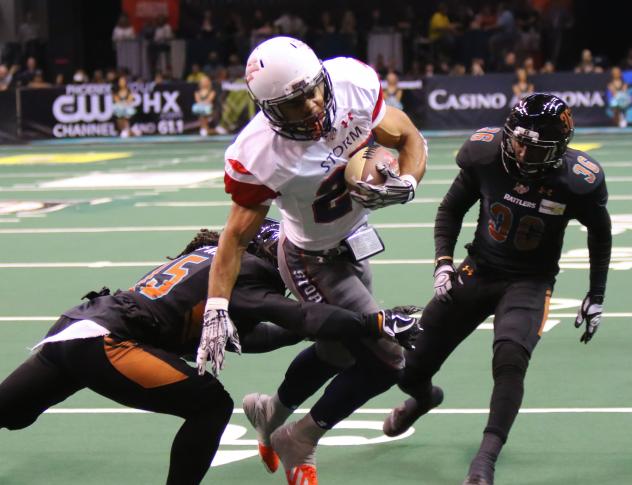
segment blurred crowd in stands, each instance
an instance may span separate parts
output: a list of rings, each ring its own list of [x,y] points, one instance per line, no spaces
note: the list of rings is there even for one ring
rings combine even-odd
[[[573,30],[574,20],[571,0],[546,0],[413,2],[401,0],[383,2],[351,0],[347,1],[297,2],[294,8],[286,8],[284,2],[267,5],[255,2],[247,12],[226,2],[219,7],[212,2],[200,0],[181,0],[178,27],[172,28],[165,15],[146,21],[140,30],[135,30],[124,11],[111,31],[112,49],[119,43],[135,39],[145,39],[152,79],[139,79],[139,74],[116,66],[104,66],[89,73],[78,67],[71,79],[64,79],[63,75],[40,69],[44,47],[38,37],[38,27],[28,15],[19,29],[20,45],[17,52],[3,52],[0,67],[0,91],[18,86],[33,88],[70,83],[115,83],[122,74],[132,81],[139,80],[163,83],[178,80],[199,83],[208,77],[216,90],[224,81],[238,81],[243,78],[244,62],[252,47],[270,36],[282,34],[304,39],[323,59],[343,54],[356,57],[371,64],[384,80],[389,79],[390,100],[397,103],[396,86],[399,80],[421,79],[438,74],[458,76],[503,72],[516,72],[515,92],[529,92],[529,77],[537,73],[550,73],[560,70],[586,73],[612,71],[614,85],[620,86],[617,70],[632,70],[632,47],[624,59],[608,59],[605,55],[581,48],[581,37]],[[184,69],[181,75],[174,75],[172,67],[166,61],[173,39],[184,39],[187,43]],[[376,42],[397,42],[390,58],[372,47]]]

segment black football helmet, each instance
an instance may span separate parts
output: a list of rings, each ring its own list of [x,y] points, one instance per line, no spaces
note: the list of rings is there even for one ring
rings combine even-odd
[[[278,267],[277,249],[279,238],[280,223],[274,219],[266,217],[259,230],[247,247],[247,251],[255,256],[259,257],[270,262],[275,268]]]
[[[517,180],[535,180],[543,178],[562,165],[565,151],[574,133],[574,125],[570,109],[563,100],[553,94],[535,93],[526,97],[513,107],[504,125],[502,143],[502,163],[509,174]],[[516,152],[515,141],[518,146],[524,147],[524,156],[519,156]]]

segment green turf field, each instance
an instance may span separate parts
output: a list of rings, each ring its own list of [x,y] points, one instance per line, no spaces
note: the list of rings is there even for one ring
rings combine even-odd
[[[199,141],[192,137],[150,142],[146,140],[92,144],[38,144],[0,148],[0,380],[21,362],[61,311],[74,306],[89,289],[126,287],[168,255],[176,255],[200,227],[222,226],[230,206],[222,183],[224,141]],[[632,258],[632,131],[617,134],[578,134],[573,145],[587,151],[604,165],[611,197],[609,205],[613,219],[614,245],[603,326],[588,346],[579,343],[580,333],[571,323],[588,286],[586,233],[577,223],[569,226],[547,329],[530,365],[523,408],[497,466],[497,484],[622,485],[632,483],[632,305],[629,294]],[[490,369],[492,333],[488,322],[463,343],[436,377],[446,394],[444,405],[418,422],[412,434],[391,441],[381,434],[381,423],[388,410],[404,398],[396,388],[372,401],[329,434],[317,451],[321,484],[461,484],[484,427],[492,382]],[[135,412],[85,390],[42,416],[32,427],[18,432],[0,431],[0,484],[93,484],[132,485],[164,483],[171,440],[180,424],[179,418]],[[429,137],[430,159],[427,173],[413,203],[375,212],[372,217],[388,248],[373,260],[375,295],[382,306],[427,302],[432,292],[433,222],[437,205],[457,172],[453,157],[463,137]],[[220,378],[238,405],[206,483],[241,484],[284,483],[284,475],[265,473],[256,456],[256,438],[239,407],[243,395],[251,391],[274,392],[289,362],[302,347],[297,346],[266,355],[230,356]],[[463,245],[472,238],[476,213],[473,209],[466,219],[456,256],[463,256]]]

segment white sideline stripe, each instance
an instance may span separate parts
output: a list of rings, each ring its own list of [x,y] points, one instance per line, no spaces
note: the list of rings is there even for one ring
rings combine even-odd
[[[592,408],[524,408],[519,411],[522,414],[543,414],[588,413],[627,414],[632,413],[632,407]],[[45,411],[46,414],[138,414],[151,413],[148,411],[130,408],[52,408]],[[489,408],[447,408],[430,410],[430,414],[489,414]],[[356,410],[353,414],[390,414],[391,408],[368,408]],[[294,412],[305,414],[311,410],[300,408]],[[239,408],[234,408],[234,414],[244,414],[243,409]]]
[[[58,316],[0,316],[0,322],[30,322],[47,321],[51,322],[56,320],[60,317]],[[632,317],[632,312],[607,312],[602,314],[603,318],[627,318]],[[572,313],[548,313],[548,319],[573,318],[578,314],[574,312]]]

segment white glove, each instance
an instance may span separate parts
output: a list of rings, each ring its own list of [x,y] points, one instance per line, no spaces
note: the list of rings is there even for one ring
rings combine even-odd
[[[390,205],[406,203],[415,197],[415,189],[417,185],[416,179],[411,175],[398,176],[384,163],[377,165],[377,170],[387,178],[384,183],[380,185],[375,185],[362,181],[356,182],[360,190],[354,190],[350,191],[351,197],[363,206],[372,210],[379,209]]]
[[[458,275],[451,259],[442,259],[437,262],[434,273],[434,294],[437,299],[442,302],[450,302],[452,299],[451,292],[457,284],[462,284],[462,278]]]
[[[228,315],[228,300],[224,298],[208,298],[205,307],[200,341],[197,352],[196,362],[199,375],[203,375],[206,370],[206,364],[209,359],[211,362],[211,372],[217,378],[219,371],[223,369],[226,343],[230,342],[236,353],[241,354],[241,347],[236,329],[233,324]]]
[[[575,327],[578,328],[586,321],[586,328],[579,341],[587,344],[592,338],[598,329],[601,322],[603,307],[603,296],[597,295],[592,295],[588,293],[582,302],[582,303],[575,321]]]

